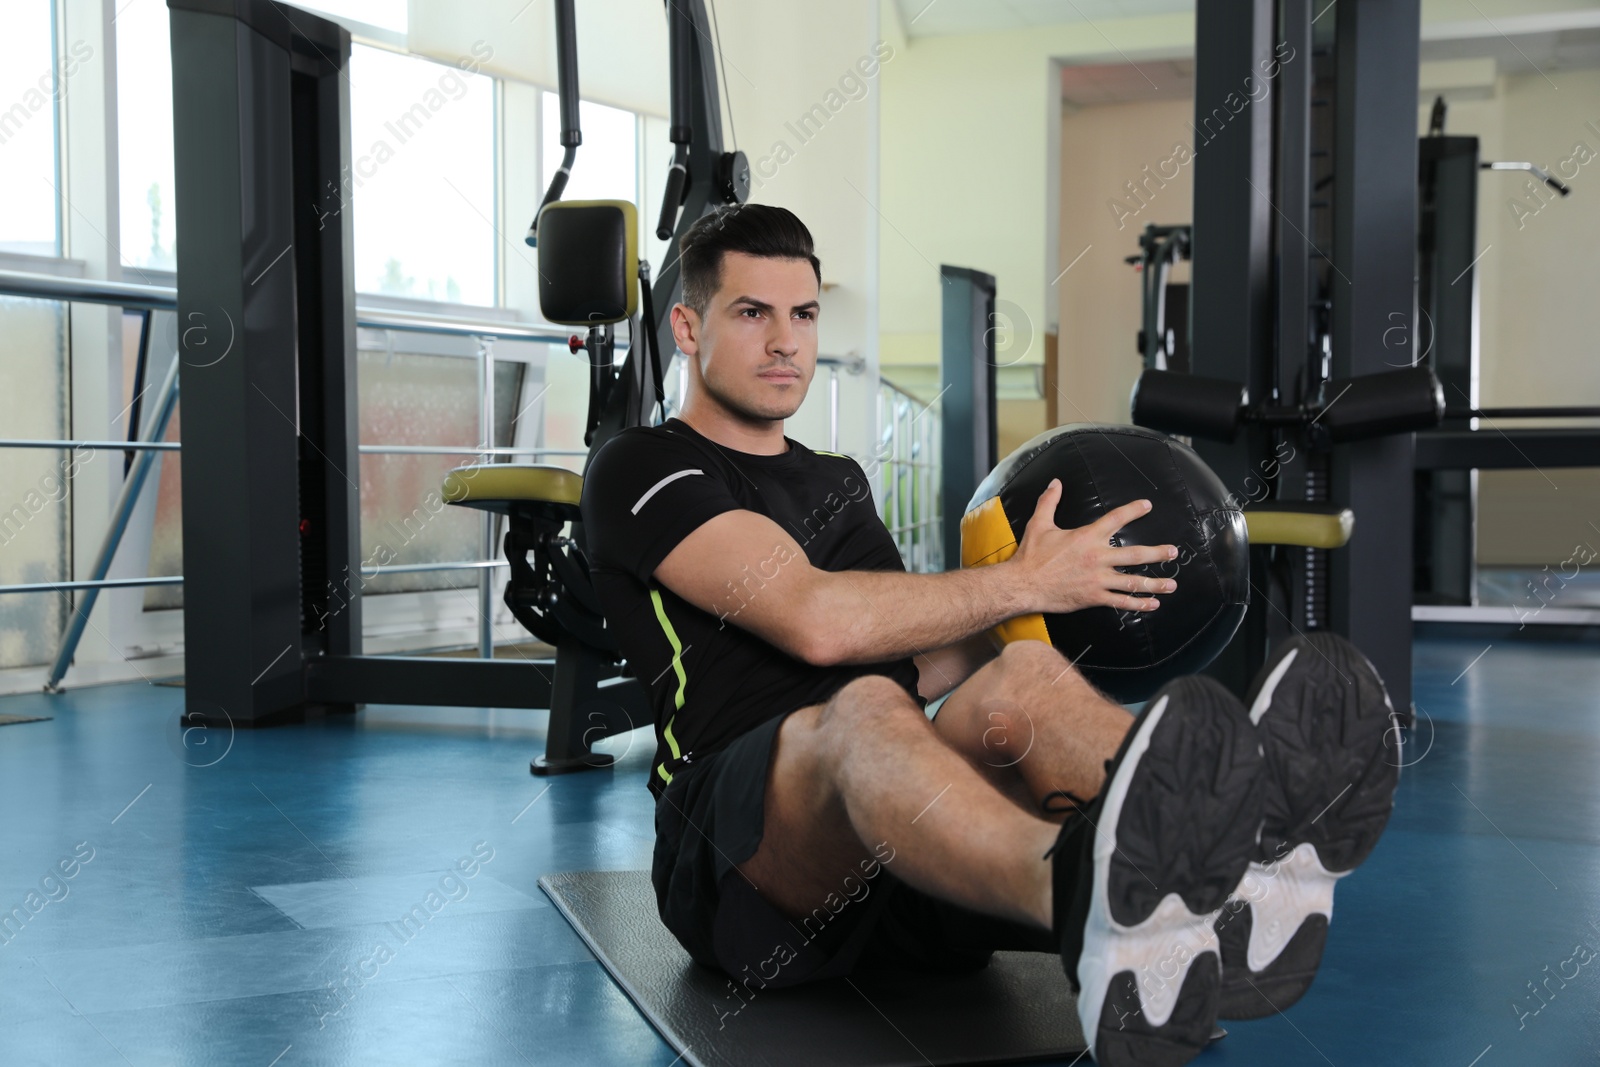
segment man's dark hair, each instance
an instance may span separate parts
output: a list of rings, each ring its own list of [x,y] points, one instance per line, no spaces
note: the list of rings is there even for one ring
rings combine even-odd
[[[736,252],[766,258],[804,259],[810,262],[820,284],[820,263],[813,250],[813,240],[809,231],[796,215],[784,208],[758,204],[727,205],[703,216],[694,223],[680,242],[682,297],[684,303],[703,316],[719,286],[723,253]]]

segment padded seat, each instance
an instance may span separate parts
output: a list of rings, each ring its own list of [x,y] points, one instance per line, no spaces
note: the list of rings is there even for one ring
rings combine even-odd
[[[564,520],[578,518],[583,480],[580,475],[560,466],[541,464],[491,464],[468,464],[451,470],[443,480],[442,493],[448,503],[509,515],[530,512]]]
[[[1246,507],[1244,511],[1250,545],[1278,544],[1323,549],[1334,549],[1344,546],[1350,539],[1355,521],[1352,509],[1341,505],[1319,503],[1273,501],[1264,503],[1259,507]]]

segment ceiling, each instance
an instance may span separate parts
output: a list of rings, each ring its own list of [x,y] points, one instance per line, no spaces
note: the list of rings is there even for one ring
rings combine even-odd
[[[895,0],[908,36],[912,38],[1010,30],[1193,11],[1194,0]]]
[[[1600,67],[1600,8],[1424,24],[1419,56],[1423,61],[1492,58],[1499,74],[1540,74],[1552,78],[1558,71]],[[1078,23],[1091,23],[1158,14],[1193,11],[1195,0],[895,0],[907,33],[912,38],[993,32]],[[1077,106],[1192,96],[1194,83],[1193,60],[1181,59],[1063,67],[1062,77],[1063,100]]]
[[[1423,61],[1483,57],[1493,57],[1499,74],[1542,74],[1552,77],[1557,71],[1600,67],[1600,26],[1489,36],[1432,38],[1423,40],[1420,54]]]
[[[1495,73],[1503,75],[1543,75],[1557,85],[1560,71],[1600,68],[1600,26],[1497,36],[1448,37],[1422,40],[1420,47],[1421,62],[1488,58],[1494,61]],[[1062,99],[1068,106],[1078,106],[1193,97],[1195,84],[1193,59],[1141,60],[1136,63],[1065,65],[1061,68]],[[1492,82],[1485,81],[1485,94],[1493,92]]]

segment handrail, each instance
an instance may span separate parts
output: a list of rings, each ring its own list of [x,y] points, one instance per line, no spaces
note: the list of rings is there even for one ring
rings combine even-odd
[[[816,364],[820,366],[840,367],[848,373],[857,374],[864,372],[866,365],[866,359],[858,355],[841,356],[831,355],[817,355]]]
[[[387,574],[418,573],[457,570],[486,570],[509,566],[509,562],[503,558],[493,560],[459,561],[394,565],[383,565],[370,572],[362,571],[362,579],[368,580]]]
[[[906,399],[919,404],[923,403],[920,398],[909,392],[908,390],[885,377],[880,373],[879,382],[880,386],[884,386],[899,394]]]
[[[540,455],[587,456],[588,450],[543,448],[494,447],[489,448],[457,446],[396,445],[361,445],[358,450],[363,454],[481,455]]]
[[[495,323],[482,320],[476,321],[408,312],[399,312],[356,305],[357,325],[364,328],[397,330],[407,332],[457,336],[492,337],[496,339],[567,345],[571,334],[550,329],[506,323]]]
[[[0,586],[0,593],[23,593],[77,591],[180,585],[186,580],[182,575],[170,576],[152,576],[141,578],[127,578],[54,582],[28,583]],[[363,571],[361,575],[365,581],[382,575],[460,570],[494,569],[510,565],[504,558],[495,560],[459,561],[381,566],[371,572]]]
[[[181,451],[181,444],[176,442],[106,441],[59,439],[0,439],[0,449],[19,448],[72,449],[83,448],[94,450],[137,451]]]
[[[43,583],[21,583],[13,585],[0,586],[0,593],[17,593],[79,591],[95,591],[103,589],[131,588],[182,584],[183,576],[154,576],[156,577],[89,580]]]
[[[147,310],[175,310],[177,305],[177,290],[167,287],[88,279],[78,279],[40,273],[0,270],[0,294],[18,296],[117,305],[127,308]]]
[[[171,287],[96,280],[77,279],[30,272],[0,270],[0,295],[104,304],[144,310],[178,310],[177,290]],[[356,306],[357,326],[365,328],[457,336],[490,337],[498,339],[567,345],[571,333],[547,327],[466,319],[362,306]]]
[[[78,635],[101,589],[182,584],[182,575],[126,579],[106,579],[103,572],[120,539],[121,530],[155,451],[181,451],[181,443],[156,440],[122,441],[0,439],[0,448],[112,449],[141,454],[125,484],[95,578],[85,581],[50,582],[0,586],[0,593],[86,592],[59,650],[47,689],[55,692],[76,648]],[[149,312],[178,310],[178,290],[172,287],[92,279],[82,279],[22,271],[0,270],[0,296],[93,303]],[[569,334],[551,327],[487,321],[356,305],[356,325],[361,328],[477,338],[480,361],[492,359],[492,340],[569,345]],[[398,454],[583,456],[586,451],[569,449],[479,448],[423,445],[358,445],[362,454]],[[835,433],[838,415],[837,374],[841,370],[856,376],[868,369],[865,357],[851,355],[818,355],[816,363],[829,370]],[[376,573],[409,573],[452,570],[489,570],[509,565],[502,559],[401,565],[382,568]],[[177,397],[177,361],[169,370],[164,409]],[[486,611],[480,644],[487,645],[491,634]],[[492,528],[486,515],[486,545],[492,552]],[[488,584],[480,581],[483,603],[488,604]],[[153,437],[164,435],[165,418]],[[479,384],[492,389],[492,379]]]

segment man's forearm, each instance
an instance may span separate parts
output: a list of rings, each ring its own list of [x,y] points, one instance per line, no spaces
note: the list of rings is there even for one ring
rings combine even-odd
[[[932,574],[879,571],[819,572],[807,614],[829,662],[844,664],[877,662],[911,656],[949,645],[1029,610],[1026,589],[1008,562],[975,568]]]

